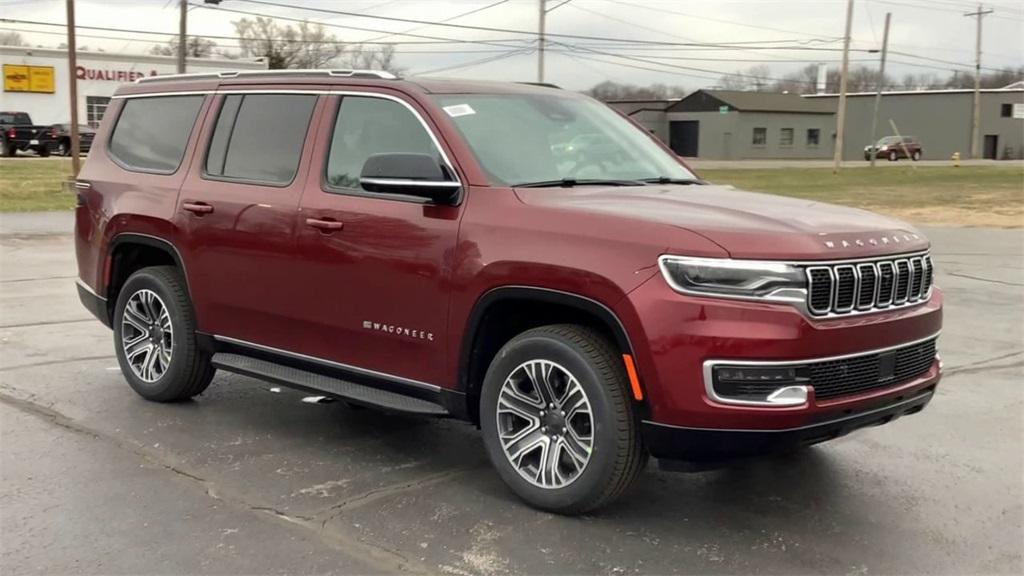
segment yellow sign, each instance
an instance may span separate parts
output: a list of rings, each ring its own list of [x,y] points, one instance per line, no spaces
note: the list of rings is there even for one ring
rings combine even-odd
[[[13,92],[54,93],[55,89],[54,74],[54,68],[49,66],[32,66],[3,64],[4,92]]]

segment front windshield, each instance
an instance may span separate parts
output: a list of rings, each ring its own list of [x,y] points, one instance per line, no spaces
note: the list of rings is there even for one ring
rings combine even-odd
[[[434,96],[435,100],[451,118],[494,184],[513,186],[532,183],[569,180],[580,181],[667,179],[691,180],[696,177],[639,129],[603,104],[579,96],[524,94],[448,94]]]
[[[889,137],[884,137],[877,142],[876,146],[889,145],[893,145],[899,143],[900,141],[899,137],[893,136],[887,136]]]

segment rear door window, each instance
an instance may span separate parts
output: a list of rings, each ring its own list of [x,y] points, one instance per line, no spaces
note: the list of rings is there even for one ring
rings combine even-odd
[[[128,170],[166,174],[174,173],[180,165],[193,127],[204,98],[202,95],[147,97],[126,99],[110,139],[109,152],[113,159]]]
[[[299,164],[311,116],[317,100],[317,95],[301,94],[246,94],[242,95],[228,95],[224,99],[210,143],[205,165],[205,175],[220,179],[237,180],[274,185],[286,185],[293,180]]]

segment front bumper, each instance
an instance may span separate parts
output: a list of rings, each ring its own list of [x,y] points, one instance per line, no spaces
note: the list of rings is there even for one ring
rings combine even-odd
[[[819,397],[812,382],[804,403],[771,406],[729,404],[709,393],[704,369],[710,361],[725,364],[781,365],[800,364],[886,352],[933,338],[941,331],[943,294],[936,286],[927,302],[890,310],[824,319],[809,318],[790,305],[687,296],[674,292],[662,278],[656,276],[633,291],[615,309],[631,341],[646,343],[633,349],[644,394],[644,420],[673,428],[719,430],[793,430],[845,414],[857,413],[934,386],[939,381],[940,369],[937,359],[923,372],[916,368],[905,377],[894,378],[891,384],[853,387],[845,391],[834,387]]]
[[[821,420],[794,428],[768,430],[691,428],[644,421],[642,431],[645,444],[651,455],[662,460],[662,467],[673,469],[672,461],[682,461],[712,465],[734,459],[776,453],[837,438],[859,429],[888,423],[902,416],[919,412],[931,401],[935,388],[934,384],[927,388],[882,402],[852,413],[848,410],[825,415]]]

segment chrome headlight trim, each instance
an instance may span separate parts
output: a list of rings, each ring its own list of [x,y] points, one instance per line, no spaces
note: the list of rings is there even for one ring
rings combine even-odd
[[[666,255],[661,255],[658,260],[658,265],[664,279],[674,291],[682,294],[705,297],[800,304],[807,300],[806,279],[800,267],[786,262],[761,260],[742,260],[723,258],[707,258]],[[684,285],[670,268],[672,264],[686,266],[699,266],[722,270],[751,271],[751,281],[745,285],[729,287],[722,286],[717,290],[708,285],[707,289],[702,289],[697,284]],[[773,275],[780,276],[791,275],[794,282],[792,286],[783,286],[764,294],[757,294],[752,292],[764,284],[763,280]],[[756,272],[764,272],[764,277],[757,278]],[[748,289],[750,293],[735,293]]]

